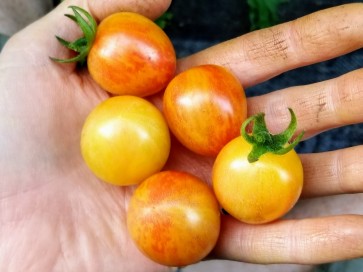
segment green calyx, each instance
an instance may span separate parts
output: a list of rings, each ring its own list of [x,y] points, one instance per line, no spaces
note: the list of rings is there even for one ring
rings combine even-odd
[[[97,23],[90,13],[83,9],[79,7],[75,6],[68,7],[73,11],[74,15],[68,14],[64,15],[69,18],[73,21],[77,23],[77,24],[83,32],[84,36],[72,42],[67,41],[60,37],[56,36],[57,40],[64,46],[69,49],[79,54],[72,58],[66,59],[50,58],[56,62],[65,63],[70,63],[77,62],[81,64],[85,62],[89,52],[93,44],[95,38],[97,27]]]
[[[289,142],[295,133],[297,126],[297,120],[295,114],[292,109],[288,108],[291,116],[291,120],[286,130],[279,134],[273,135],[268,131],[265,121],[265,113],[259,113],[248,118],[242,125],[241,130],[241,134],[244,139],[252,145],[252,150],[248,156],[248,161],[251,163],[256,161],[264,154],[268,152],[278,155],[282,155],[285,154],[291,150],[297,145],[304,135],[304,131],[299,134],[290,144]],[[250,135],[246,131],[246,127],[253,121],[252,133]]]

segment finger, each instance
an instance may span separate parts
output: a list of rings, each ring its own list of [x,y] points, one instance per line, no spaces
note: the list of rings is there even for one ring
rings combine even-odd
[[[320,196],[363,192],[363,184],[362,180],[363,172],[363,146],[359,146],[335,151],[313,154],[307,154],[301,155],[304,171],[304,184],[302,196],[307,197],[311,197]]]
[[[266,115],[266,121],[272,133],[281,132],[287,125],[290,119],[288,107],[292,108],[296,114],[298,122],[298,130],[305,130],[305,139],[316,134],[329,129],[346,125],[358,123],[363,121],[362,107],[363,101],[363,68],[355,71],[351,72],[337,78],[309,85],[293,87],[283,90],[277,91],[256,97],[253,97],[248,100],[248,108],[249,114],[263,111]]]
[[[207,63],[212,63],[222,65],[227,67],[236,74],[245,87],[251,86],[268,79],[288,70],[333,58],[352,51],[362,47],[363,43],[363,33],[361,30],[363,22],[363,18],[361,15],[363,11],[363,3],[356,3],[339,6],[314,13],[293,21],[250,33],[215,46],[183,59],[179,63],[179,71],[184,70],[191,66]]]
[[[263,225],[250,225],[242,223],[226,215],[222,221],[221,233],[215,249],[213,253],[213,257],[225,259],[256,263],[284,263],[307,264],[316,264],[361,257],[363,256],[363,234],[362,230],[363,216],[353,215],[347,215],[343,216],[337,216],[307,219],[293,220],[285,220]]]
[[[71,5],[77,5],[84,8],[89,10],[96,19],[96,20],[100,21],[104,18],[113,13],[121,11],[129,11],[138,13],[143,15],[151,19],[155,19],[161,15],[162,13],[166,11],[170,4],[172,0],[119,0],[97,1],[82,1],[68,0],[63,3],[62,9]],[[59,12],[63,15],[62,11]]]

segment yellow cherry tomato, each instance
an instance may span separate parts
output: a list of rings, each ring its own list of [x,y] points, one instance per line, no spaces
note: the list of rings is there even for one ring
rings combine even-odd
[[[224,209],[231,215],[240,221],[252,224],[259,224],[273,221],[285,215],[296,203],[301,193],[303,184],[303,169],[301,161],[294,148],[303,137],[304,132],[300,133],[292,142],[291,139],[297,129],[297,121],[294,111],[289,108],[291,119],[289,126],[282,132],[274,135],[269,132],[264,119],[264,113],[259,113],[250,117],[241,126],[241,136],[234,139],[225,146],[218,155],[214,164],[212,174],[213,187],[217,198]],[[247,133],[246,127],[253,122],[252,133]]]
[[[86,121],[83,128],[81,138],[81,152],[86,163],[96,176],[106,182],[116,185],[130,185],[138,183],[155,173],[161,170],[168,158],[170,149],[170,137],[168,128],[163,116],[159,110],[152,104],[144,99],[133,96],[116,96],[106,100],[99,105],[91,112]]]
[[[289,211],[297,201],[300,195],[303,184],[303,168],[299,157],[293,149],[287,153],[282,155],[267,153],[261,156],[257,161],[250,163],[247,158],[252,148],[251,144],[246,141],[243,137],[237,137],[225,146],[218,155],[213,168],[212,178],[214,191],[218,200],[221,205],[230,215],[243,222],[254,224],[266,223],[278,219]]]

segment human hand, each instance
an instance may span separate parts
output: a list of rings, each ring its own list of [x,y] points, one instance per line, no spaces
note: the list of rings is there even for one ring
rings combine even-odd
[[[85,71],[76,71],[74,65],[61,65],[51,62],[48,57],[67,53],[61,49],[54,38],[55,34],[71,40],[80,34],[78,29],[63,17],[71,3],[89,9],[99,20],[113,12],[124,9],[133,10],[155,19],[168,7],[169,1],[145,1],[119,0],[103,5],[99,2],[85,6],[83,1],[66,1],[50,14],[13,37],[0,55],[0,85],[2,89],[0,100],[0,205],[0,267],[1,271],[19,271],[32,269],[36,271],[116,271],[165,271],[169,269],[153,263],[139,253],[128,236],[125,223],[125,212],[132,189],[111,186],[96,179],[83,163],[79,148],[80,131],[87,114],[108,95],[96,85]],[[333,9],[290,23],[248,34],[181,60],[178,65],[180,71],[197,64],[214,63],[228,67],[238,76],[244,86],[248,87],[290,69],[337,56],[361,47],[360,16],[363,6],[357,4]],[[347,216],[304,219],[289,219],[262,226],[251,226],[239,223],[228,217],[223,218],[221,237],[213,254],[215,258],[221,258],[260,263],[318,263],[361,256],[362,234],[359,228],[363,222],[360,216]],[[288,123],[287,107],[292,107],[298,116],[299,126],[311,136],[329,128],[362,121],[359,116],[360,100],[359,84],[362,71],[358,70],[337,79],[310,86],[303,86],[272,93],[268,95],[249,99],[249,115],[263,110],[272,131],[278,131]],[[309,197],[363,191],[359,181],[360,147],[326,154],[301,155],[306,171],[304,196]],[[166,168],[188,170],[209,182],[213,159],[193,155],[175,142]],[[150,99],[160,106],[160,95]],[[340,83],[340,93],[335,87]],[[333,208],[325,213],[335,213]],[[301,211],[298,204],[296,214]]]
[[[363,187],[361,180],[362,158],[362,145],[350,148],[318,154],[307,154],[301,155],[305,173],[303,199],[285,219],[268,225],[254,226],[242,224],[228,217],[223,220],[221,237],[215,251],[215,256],[246,262],[261,263],[291,263],[312,264],[330,262],[363,256],[362,238],[363,234],[361,227],[363,223],[362,211]],[[363,35],[359,30],[362,21],[360,14],[363,9],[363,4],[351,4],[337,7],[306,16],[298,20],[248,34],[218,45],[199,53],[179,61],[179,72],[195,64],[212,63],[226,66],[238,76],[243,86],[250,87],[289,70],[334,58],[361,48]],[[333,79],[309,85],[293,87],[248,99],[248,115],[262,111],[266,113],[266,120],[272,132],[280,132],[287,126],[289,118],[288,106],[296,111],[298,122],[298,131],[305,130],[305,139],[322,132],[337,127],[363,122],[361,108],[363,97],[362,81],[363,70],[359,69]]]
[[[154,263],[143,256],[132,243],[126,230],[125,210],[131,192],[130,188],[118,188],[99,181],[86,167],[80,155],[80,131],[86,117],[93,108],[109,95],[97,86],[86,72],[76,70],[74,65],[61,65],[50,60],[49,56],[67,56],[68,52],[58,44],[55,35],[71,39],[81,34],[76,25],[64,17],[64,13],[69,13],[68,5],[81,6],[91,11],[99,21],[109,14],[121,10],[131,10],[155,19],[165,11],[171,2],[166,0],[152,1],[135,1],[131,0],[109,1],[66,1],[49,14],[12,37],[6,45],[0,55],[0,84],[1,88],[0,111],[0,271],[168,271],[168,268]]]

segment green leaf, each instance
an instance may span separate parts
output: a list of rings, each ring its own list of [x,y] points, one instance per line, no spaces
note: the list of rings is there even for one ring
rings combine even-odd
[[[155,22],[159,27],[163,29],[169,24],[170,24],[171,21],[173,17],[173,15],[170,11],[166,11],[165,13],[161,15],[158,19],[155,20]]]
[[[288,0],[247,0],[249,8],[249,17],[251,26],[251,30],[261,29],[275,25],[279,23],[278,10],[281,4],[288,2]]]

